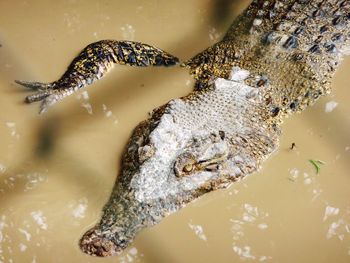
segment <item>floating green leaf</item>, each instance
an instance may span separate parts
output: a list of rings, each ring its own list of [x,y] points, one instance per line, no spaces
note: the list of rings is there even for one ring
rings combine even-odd
[[[320,165],[326,164],[324,162],[320,160],[316,160],[310,159],[309,162],[314,166],[316,170],[316,174],[317,174],[319,173],[321,168]]]

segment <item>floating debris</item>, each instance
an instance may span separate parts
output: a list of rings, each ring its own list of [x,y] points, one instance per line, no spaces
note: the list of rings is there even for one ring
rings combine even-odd
[[[300,171],[298,169],[294,168],[290,170],[290,177],[289,175],[288,180],[293,181],[291,182],[295,182],[299,176]]]
[[[264,230],[268,228],[268,225],[266,223],[262,223],[258,225],[258,228],[262,230]]]
[[[23,252],[27,249],[27,246],[24,244],[20,243],[19,245],[19,249],[22,253]]]
[[[203,227],[199,225],[195,225],[190,223],[188,224],[189,226],[201,240],[207,241],[207,238],[204,233],[203,228]]]
[[[257,258],[255,256],[251,254],[251,247],[249,246],[240,247],[235,245],[234,247],[233,245],[233,251],[243,260],[249,259],[254,260]]]
[[[26,239],[26,241],[30,241],[31,239],[31,234],[27,231],[23,229],[19,228],[18,231],[23,234],[24,234],[24,235]]]
[[[304,172],[304,184],[307,185],[311,184],[312,182],[312,180],[307,173]]]
[[[78,100],[81,100],[82,98],[83,102],[81,104],[82,107],[86,109],[89,114],[92,115],[93,113],[92,106],[89,101],[89,96],[87,91],[83,91],[82,93],[77,95]]]
[[[9,128],[11,136],[16,138],[17,140],[20,137],[17,131],[16,127],[16,123],[14,122],[6,122],[6,126]]]
[[[343,234],[339,233],[341,231],[340,228],[343,225],[345,225],[345,223],[343,219],[341,219],[335,222],[332,222],[329,226],[329,228],[327,232],[326,237],[328,239],[330,239],[335,236],[339,236],[338,237],[341,241],[342,239]]]
[[[125,24],[127,25],[121,27],[122,35],[123,39],[134,40],[135,38],[135,30],[132,25],[128,24]]]
[[[0,173],[4,173],[6,170],[7,169],[6,166],[0,163]]]
[[[332,112],[338,105],[338,103],[334,101],[329,101],[331,102],[327,102],[325,106],[325,112],[328,113]]]
[[[212,26],[209,30],[209,38],[210,42],[214,43],[218,42],[221,37],[221,33],[217,31],[217,29],[213,27]]]
[[[69,206],[71,208],[73,208],[72,213],[73,217],[77,218],[81,218],[80,219],[85,217],[85,213],[88,205],[88,200],[85,198],[81,198],[83,199],[78,200],[78,202]]]
[[[134,247],[133,247],[129,249],[125,255],[120,257],[119,259],[119,263],[128,263],[132,262],[136,259],[137,259],[138,250]]]
[[[326,221],[329,216],[334,216],[339,214],[340,209],[335,207],[327,206],[325,210],[325,214],[323,220],[324,221]]]
[[[316,170],[316,174],[319,174],[321,167],[319,166],[325,164],[324,162],[320,160],[316,160],[310,159],[309,162],[314,166]]]
[[[110,118],[112,119],[114,124],[117,124],[118,122],[118,120],[111,110],[109,110],[105,104],[102,104],[102,109],[104,113],[106,118]]]
[[[44,216],[42,211],[38,210],[39,211],[35,211],[31,212],[31,215],[34,220],[39,226],[41,229],[46,230],[47,230],[48,226],[46,222],[46,220],[45,216]]]
[[[252,223],[252,222],[256,221],[256,220],[258,217],[259,216],[258,207],[255,207],[249,204],[244,204],[244,207],[245,211],[243,213],[242,219],[243,221]]]

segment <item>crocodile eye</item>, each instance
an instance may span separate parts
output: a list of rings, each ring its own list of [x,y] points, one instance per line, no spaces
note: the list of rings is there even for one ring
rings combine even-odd
[[[187,173],[192,171],[194,169],[194,165],[191,163],[186,164],[183,168],[183,171]]]
[[[183,154],[179,156],[174,165],[174,171],[176,176],[179,177],[186,176],[188,175],[195,170],[195,165],[196,163],[195,158],[192,154],[188,153],[183,153]]]

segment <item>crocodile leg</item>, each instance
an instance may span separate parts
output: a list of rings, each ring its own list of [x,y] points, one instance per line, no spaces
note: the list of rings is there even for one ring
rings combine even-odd
[[[23,86],[38,91],[26,97],[26,102],[30,103],[38,101],[42,101],[40,108],[40,113],[47,111],[48,107],[63,99],[65,97],[74,93],[79,89],[91,84],[102,77],[116,64],[144,67],[149,66],[172,66],[178,64],[178,59],[162,50],[146,44],[136,42],[128,41],[103,40],[88,45],[71,63],[67,70],[60,79],[51,83],[30,82],[17,80],[15,82]]]

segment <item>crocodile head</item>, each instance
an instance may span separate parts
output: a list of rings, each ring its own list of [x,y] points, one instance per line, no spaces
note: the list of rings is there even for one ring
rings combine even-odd
[[[81,241],[81,247],[84,252],[97,256],[107,256],[116,254],[124,249],[133,239],[137,232],[143,228],[158,223],[163,217],[176,211],[195,198],[215,189],[224,187],[257,169],[260,157],[272,151],[274,147],[274,138],[266,127],[259,124],[260,116],[254,101],[259,97],[251,87],[225,80],[222,85],[202,94],[193,94],[185,98],[173,100],[153,113],[152,117],[138,126],[131,137],[123,159],[122,170],[109,201],[105,207],[101,221],[97,226],[85,234]],[[249,111],[250,106],[256,110]]]

